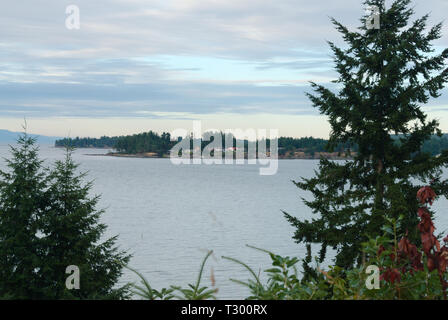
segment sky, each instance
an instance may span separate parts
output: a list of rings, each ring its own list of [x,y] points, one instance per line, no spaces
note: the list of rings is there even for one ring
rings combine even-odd
[[[326,40],[344,45],[329,19],[333,17],[351,29],[357,28],[365,9],[361,0],[125,0],[32,0],[0,1],[0,128],[20,132],[25,117],[30,133],[55,136],[91,136],[131,134],[151,130],[162,132],[181,128],[192,131],[193,120],[202,120],[202,129],[278,129],[281,136],[303,136],[328,137],[330,128],[325,118],[312,106],[305,93],[310,91],[309,81],[328,85],[337,76],[333,69],[333,60]],[[430,25],[446,20],[448,15],[448,0],[415,0],[416,18],[430,12]],[[443,131],[448,132],[448,89],[444,95],[423,108],[431,118],[438,118]],[[75,4],[79,9],[80,29],[68,29],[66,7]],[[443,38],[434,43],[439,48],[448,47],[448,20],[443,27]]]

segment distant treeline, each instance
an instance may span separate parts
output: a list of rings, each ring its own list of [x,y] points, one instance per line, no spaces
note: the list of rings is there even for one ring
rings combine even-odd
[[[114,148],[119,138],[120,137],[111,137],[103,136],[100,138],[89,138],[91,137],[83,138],[78,137],[74,138],[66,138],[55,141],[55,146],[57,147],[72,146],[76,148]]]
[[[170,133],[163,132],[162,135],[152,131],[142,133],[131,135],[115,137],[110,137],[104,136],[100,138],[64,138],[55,142],[55,147],[62,147],[68,145],[77,148],[109,148],[117,150],[120,153],[133,154],[153,152],[161,156],[169,153],[170,149],[179,141],[183,139],[179,137],[172,142]],[[288,152],[302,151],[309,154],[327,151],[326,147],[328,140],[310,137],[297,138],[287,137],[279,137],[278,142],[279,154],[283,155]],[[448,149],[448,137],[445,135],[441,137],[434,136],[423,144],[422,151],[434,155],[440,154],[442,150]],[[349,149],[356,152],[357,146],[344,145],[340,144],[334,151],[343,151]],[[233,143],[233,147],[242,142],[247,150],[248,143],[247,139],[243,141],[235,139],[232,135]],[[201,141],[202,149],[211,141]],[[223,147],[230,147],[225,145],[225,137],[222,133]],[[266,146],[269,147],[269,139]]]
[[[77,148],[109,148],[117,150],[119,152],[133,154],[149,152],[154,152],[160,154],[160,155],[167,154],[171,148],[175,145],[176,141],[170,141],[171,135],[165,132],[160,135],[152,131],[131,135],[115,137],[110,137],[104,136],[100,138],[82,138],[78,137],[74,138],[67,138],[56,140],[55,145],[57,147],[71,146]]]
[[[284,137],[279,137],[278,141],[279,151],[279,155],[283,155],[288,152],[302,151],[308,154],[313,154],[316,152],[324,152],[328,151],[326,147],[328,140],[323,139],[319,138],[307,137],[300,138]],[[352,151],[357,151],[357,146],[352,146],[348,143],[346,144],[341,144],[336,147],[334,151],[341,152],[349,149]]]
[[[445,135],[441,137],[441,138],[437,136],[433,136],[430,140],[426,141],[423,146],[422,149],[423,152],[429,153],[432,155],[437,155],[441,153],[444,150],[448,149],[448,135]]]
[[[125,136],[120,136],[113,148],[122,153],[132,154],[152,152],[156,153],[160,156],[163,156],[165,154],[169,154],[169,150],[178,142],[176,141],[171,141],[171,134],[164,132],[160,135],[152,131],[144,132],[144,133]]]
[[[179,138],[172,141],[170,133],[163,132],[162,135],[152,131],[142,133],[117,137],[108,137],[104,136],[100,138],[64,138],[55,142],[55,147],[62,147],[68,145],[77,148],[112,148],[121,153],[134,154],[152,152],[156,153],[160,155],[169,154],[170,149],[183,138]],[[300,138],[281,137],[278,139],[279,153],[284,153],[291,151],[301,150],[309,153],[325,151],[325,146],[328,140],[310,137]],[[234,136],[230,136],[233,141],[233,146],[237,146],[238,143],[242,143],[247,151],[248,141],[237,140]],[[222,143],[223,147],[230,147],[225,145],[226,136],[222,134]],[[202,149],[211,141],[202,141],[201,145]],[[267,148],[270,145],[269,140],[267,140]]]

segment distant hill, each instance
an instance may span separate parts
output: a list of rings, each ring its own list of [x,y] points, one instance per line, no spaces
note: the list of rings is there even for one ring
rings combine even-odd
[[[17,138],[21,133],[22,132],[13,132],[8,130],[0,129],[0,144],[10,144],[15,142]],[[30,136],[35,137],[37,138],[37,142],[41,144],[54,144],[57,139],[60,139],[60,137],[44,136],[43,135],[29,134]]]

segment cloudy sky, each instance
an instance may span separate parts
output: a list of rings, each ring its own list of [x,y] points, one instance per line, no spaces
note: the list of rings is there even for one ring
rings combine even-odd
[[[192,120],[202,120],[203,129],[267,128],[279,129],[280,135],[328,137],[329,129],[325,117],[320,116],[303,94],[310,90],[308,81],[327,83],[335,78],[331,54],[325,41],[330,40],[342,45],[339,35],[328,20],[331,15],[351,28],[359,27],[359,17],[365,12],[361,0],[97,0],[15,0],[0,2],[0,129],[19,131],[25,116],[30,132],[58,136],[92,136],[129,134],[151,129],[158,131],[170,131],[176,128],[192,129]],[[431,24],[446,20],[448,13],[448,0],[415,0],[414,4],[417,15],[431,13]],[[424,107],[430,116],[440,120],[442,129],[448,132],[448,93]],[[69,30],[66,26],[66,8],[74,4],[80,9],[80,29]],[[441,48],[448,46],[448,21],[445,22],[444,37],[434,44]]]

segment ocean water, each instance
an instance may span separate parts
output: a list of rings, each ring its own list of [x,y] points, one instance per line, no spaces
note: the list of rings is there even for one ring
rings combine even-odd
[[[245,246],[249,244],[282,255],[305,257],[305,248],[292,240],[294,230],[284,218],[282,210],[301,218],[309,218],[313,215],[300,198],[311,196],[296,188],[292,181],[312,176],[318,160],[280,160],[277,174],[270,176],[260,176],[258,165],[173,165],[169,159],[153,159],[123,158],[91,155],[107,153],[105,149],[77,149],[74,154],[75,161],[80,163],[80,171],[88,171],[88,179],[94,182],[92,194],[101,194],[99,208],[106,209],[101,220],[108,226],[106,237],[117,235],[119,248],[129,251],[133,256],[129,265],[143,274],[154,288],[158,289],[172,285],[186,285],[196,281],[201,262],[209,249],[215,251],[204,268],[203,285],[211,286],[211,273],[215,275],[218,299],[242,299],[248,295],[248,289],[231,281],[230,278],[245,280],[250,279],[250,274],[242,266],[221,258],[227,256],[242,260],[258,272],[270,267],[269,255]],[[440,199],[434,206],[438,213],[436,224],[439,232],[448,228],[448,201]],[[64,151],[48,145],[41,145],[40,155],[49,166],[53,161],[64,157]],[[9,157],[8,145],[0,145],[0,168],[5,169],[4,157]],[[139,281],[132,272],[125,270],[120,282]]]

